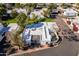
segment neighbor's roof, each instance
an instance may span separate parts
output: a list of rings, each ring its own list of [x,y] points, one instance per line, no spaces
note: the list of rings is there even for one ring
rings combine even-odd
[[[3,27],[0,31],[0,41],[5,37],[1,35],[5,34],[4,33],[8,31],[9,27]]]
[[[78,13],[74,10],[69,8],[64,11],[67,13]]]
[[[8,31],[9,29],[9,27],[3,27],[0,31],[0,35],[4,34],[3,33]]]
[[[8,27],[4,27],[0,22],[0,35],[1,35],[5,32],[7,32],[9,28]]]

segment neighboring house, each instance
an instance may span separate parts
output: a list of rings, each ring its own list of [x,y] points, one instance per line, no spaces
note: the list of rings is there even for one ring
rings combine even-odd
[[[13,13],[11,12],[13,11],[8,9],[7,12],[9,14]]]
[[[10,18],[11,18],[12,9],[6,9],[6,11],[2,16],[2,20],[6,20]]]
[[[39,18],[37,19],[44,18],[43,14],[42,16],[42,11],[40,10],[33,10],[35,11],[31,12],[29,16],[31,17],[29,18],[33,18],[33,14]]]
[[[77,16],[78,14],[76,11],[70,8],[67,8],[64,12],[64,16],[68,17],[69,18],[73,18]]]
[[[16,8],[12,10],[16,11],[18,13],[25,13],[23,14],[27,15],[27,13],[26,9],[22,8]]]
[[[5,34],[8,30],[10,28],[6,27],[4,27],[0,22],[0,43],[2,41],[5,36]]]
[[[11,14],[7,13],[2,16],[2,20],[6,20],[12,17],[9,15]]]
[[[12,6],[13,8],[15,4],[13,3],[7,3],[3,4],[5,5],[7,9],[12,9]]]
[[[37,3],[36,7],[34,8],[37,9],[42,9],[43,7],[47,7],[48,4],[42,3]]]
[[[58,39],[58,37],[54,28],[49,26],[50,23],[46,23],[46,22],[41,22],[37,24],[33,24],[33,25],[28,26],[25,29],[23,33],[23,40],[26,41],[29,45],[31,45],[31,43],[34,43],[35,42],[36,45],[37,43],[41,45],[46,45],[46,44],[50,44],[51,43],[52,37],[54,33],[56,35],[56,37]],[[52,32],[52,35],[49,33]],[[25,35],[24,33],[26,33]],[[26,38],[26,37],[28,37]],[[53,26],[53,25],[52,25]],[[51,31],[50,31],[51,30]],[[53,31],[53,32],[52,31]],[[27,39],[28,38],[28,39]],[[34,39],[35,38],[35,39]]]
[[[11,23],[6,27],[9,27],[9,30],[7,31],[18,31],[19,29],[19,25],[16,23]]]

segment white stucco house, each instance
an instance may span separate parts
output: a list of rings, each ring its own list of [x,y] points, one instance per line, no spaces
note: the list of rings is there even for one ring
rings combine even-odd
[[[35,24],[30,27],[29,25],[27,28],[26,27],[23,33],[23,40],[27,42],[29,43],[27,44],[31,44],[32,43],[31,40],[36,40],[34,39],[38,40],[42,46],[43,45],[50,44],[51,43],[51,39],[52,37],[49,30],[50,30],[55,34],[57,39],[58,39],[58,37],[54,28],[49,25],[53,22],[50,23],[42,22],[41,23]],[[33,39],[32,36],[36,36],[34,37],[38,36],[40,37],[36,39],[37,38]],[[52,26],[53,26],[53,25],[52,24]],[[26,38],[27,37],[29,38]]]
[[[16,8],[12,10],[15,11],[18,13],[25,13],[23,14],[27,15],[27,10],[24,8]]]
[[[65,9],[63,15],[67,17],[76,17],[78,14],[78,12],[70,8],[66,8],[68,9]]]
[[[38,16],[38,19],[43,18],[44,18],[43,13],[42,15],[43,11],[44,10],[39,10],[35,9],[30,13],[29,17],[30,15],[30,18],[33,18],[33,14],[36,16]]]

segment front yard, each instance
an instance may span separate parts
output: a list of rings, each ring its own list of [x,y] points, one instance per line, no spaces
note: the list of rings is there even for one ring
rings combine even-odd
[[[2,22],[8,24],[13,23],[17,23],[18,20],[16,19],[9,19]]]
[[[39,22],[55,22],[55,19],[51,18],[46,18],[43,20],[39,20],[41,21],[35,20],[30,20],[29,19],[28,24],[31,24]],[[7,25],[11,23],[17,23],[18,19],[14,18],[15,19],[9,19],[2,22],[4,23],[8,24]]]

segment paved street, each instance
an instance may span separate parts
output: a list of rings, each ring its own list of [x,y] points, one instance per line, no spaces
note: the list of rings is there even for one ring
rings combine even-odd
[[[73,41],[69,41],[69,39],[66,39],[64,38],[60,45],[57,47],[53,48],[53,47],[48,49],[36,52],[31,53],[32,56],[74,56],[78,55],[79,49],[79,42]],[[61,30],[65,30],[63,29],[69,30],[69,28],[68,27],[60,17],[57,17],[57,21],[56,19],[57,24],[60,28]],[[66,31],[65,32],[66,34]],[[25,55],[26,55],[26,54],[25,53]]]

